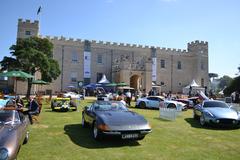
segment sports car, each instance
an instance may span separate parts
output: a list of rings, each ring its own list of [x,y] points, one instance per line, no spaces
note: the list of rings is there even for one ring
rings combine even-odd
[[[87,107],[86,106],[82,112],[82,126],[84,127],[89,126],[92,130],[92,135],[94,139],[98,140],[104,137],[105,136],[113,136],[118,137],[122,139],[127,139],[142,140],[145,136],[146,135],[152,131],[147,120],[142,116],[136,113],[131,111],[119,101],[96,101],[91,105]]]
[[[71,108],[74,112],[75,111],[77,110],[77,106],[75,102],[72,100],[69,99],[71,98],[54,98],[51,103],[52,112],[53,111],[69,111]]]
[[[158,96],[147,96],[149,97],[138,98],[136,102],[136,107],[139,108],[156,108],[158,109],[160,105],[160,102],[164,101],[164,97]]]
[[[193,110],[193,116],[195,119],[199,119],[201,125],[203,126],[207,124],[217,125],[222,126],[239,126],[240,124],[240,112],[237,111],[233,109],[224,102],[215,100],[206,100],[201,103],[195,106]]]
[[[17,158],[17,155],[22,145],[27,143],[29,137],[27,129],[29,124],[29,120],[22,112],[10,109],[6,110],[1,108],[0,113],[0,160],[12,160]]]
[[[63,96],[65,98],[79,99],[84,99],[83,95],[75,93],[76,92],[66,92],[68,93],[64,93]]]
[[[164,108],[168,108],[175,109],[179,111],[183,111],[187,110],[187,105],[184,103],[173,100],[171,100],[165,99],[164,101],[160,102],[160,106],[158,107]]]

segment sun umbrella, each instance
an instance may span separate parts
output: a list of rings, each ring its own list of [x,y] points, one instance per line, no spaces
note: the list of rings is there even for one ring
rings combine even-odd
[[[34,84],[45,85],[49,83],[42,80],[34,80],[30,83]]]
[[[117,86],[117,84],[113,82],[113,83],[106,84],[105,86],[113,87]]]
[[[121,83],[117,83],[117,86],[124,87],[122,86],[127,86],[128,84],[124,82],[119,82]]]
[[[6,77],[21,78],[33,78],[34,76],[25,72],[21,71],[10,71],[8,72],[0,73],[0,76],[2,77]],[[15,79],[16,83],[16,94],[17,92],[17,79]]]
[[[33,78],[34,76],[25,72],[21,71],[10,71],[8,72],[0,73],[0,76],[4,77],[8,77],[23,78]]]

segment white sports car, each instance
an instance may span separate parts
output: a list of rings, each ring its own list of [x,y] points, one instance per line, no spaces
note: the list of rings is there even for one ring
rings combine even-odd
[[[160,105],[160,102],[164,101],[164,97],[158,96],[147,96],[149,97],[138,98],[136,102],[136,107],[139,108],[156,108],[158,109]]]
[[[75,93],[76,92],[66,92],[68,93],[64,93],[63,96],[64,98],[68,98],[79,99],[84,99],[83,95]]]

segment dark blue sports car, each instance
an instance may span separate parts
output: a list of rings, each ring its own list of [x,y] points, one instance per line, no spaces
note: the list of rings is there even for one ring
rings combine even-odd
[[[98,140],[102,138],[104,136],[114,136],[118,137],[122,139],[127,139],[142,140],[145,136],[147,134],[151,132],[152,131],[150,126],[146,119],[142,116],[136,113],[129,110],[128,109],[128,108],[124,106],[122,102],[118,101],[95,101],[91,106],[85,107],[83,111],[82,112],[82,125],[83,127],[90,126],[92,129],[92,135],[94,139]]]

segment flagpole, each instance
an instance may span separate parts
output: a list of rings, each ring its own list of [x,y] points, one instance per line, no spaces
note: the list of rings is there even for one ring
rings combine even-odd
[[[40,33],[40,22],[42,9],[42,6],[40,5],[37,11],[37,19],[39,23],[39,33],[38,34]],[[38,35],[38,36],[39,36],[40,35]]]

